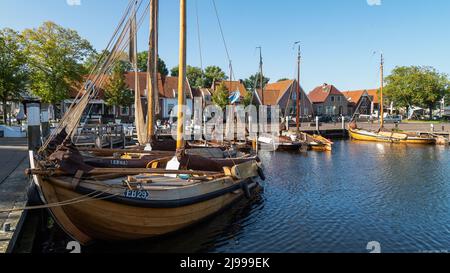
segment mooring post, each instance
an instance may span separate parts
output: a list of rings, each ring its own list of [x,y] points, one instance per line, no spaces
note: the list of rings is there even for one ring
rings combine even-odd
[[[319,124],[319,118],[320,117],[316,116],[316,131],[319,132],[320,131]]]
[[[42,139],[44,140],[48,139],[46,138],[50,135],[50,131],[49,114],[48,107],[43,107],[41,110],[41,131]]]
[[[28,104],[27,105],[27,118],[28,126],[27,130],[28,142],[29,151],[35,151],[40,147],[41,143],[41,134],[40,105],[39,103],[30,103]]]

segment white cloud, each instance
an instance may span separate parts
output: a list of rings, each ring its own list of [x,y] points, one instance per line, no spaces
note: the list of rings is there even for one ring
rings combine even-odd
[[[67,4],[70,6],[80,6],[81,4],[81,0],[66,0]]]
[[[382,4],[382,0],[367,0],[367,4],[371,6],[381,6]]]

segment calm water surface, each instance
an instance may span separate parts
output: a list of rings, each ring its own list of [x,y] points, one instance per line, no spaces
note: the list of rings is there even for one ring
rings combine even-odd
[[[244,200],[222,214],[190,230],[162,239],[116,245],[98,244],[86,250],[91,252],[118,251],[173,252],[357,252],[366,252],[367,242],[380,241],[383,252],[450,251],[450,149],[443,147],[398,145],[339,141],[332,153],[317,153],[311,152],[306,155],[291,153],[266,153],[261,156],[264,163],[267,180],[263,182],[264,192],[252,201]]]

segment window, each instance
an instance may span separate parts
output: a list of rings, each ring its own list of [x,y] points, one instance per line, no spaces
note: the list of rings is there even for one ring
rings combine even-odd
[[[338,96],[337,99],[338,102],[341,102],[341,96]]]
[[[323,109],[323,107],[322,106],[318,106],[317,109],[317,113],[318,115],[322,115]]]
[[[123,116],[128,116],[130,112],[130,107],[120,107],[120,115]]]
[[[170,115],[173,110],[175,106],[174,104],[168,104],[168,109],[167,114]]]
[[[331,96],[331,102],[334,102],[335,101],[335,97],[333,96]]]

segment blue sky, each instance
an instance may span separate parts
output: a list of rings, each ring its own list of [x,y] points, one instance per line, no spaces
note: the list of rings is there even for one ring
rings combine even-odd
[[[379,57],[372,55],[374,51],[384,51],[387,74],[396,65],[430,65],[445,73],[450,73],[450,1],[446,0],[252,0],[216,0],[233,64],[236,78],[246,78],[258,70],[258,59],[257,46],[263,47],[265,73],[274,81],[284,77],[292,78],[296,75],[295,61],[296,53],[293,49],[293,42],[301,40],[303,50],[302,85],[308,91],[325,82],[335,84],[341,91],[377,87],[379,83]],[[0,0],[0,28],[9,27],[20,30],[40,25],[43,21],[50,20],[78,31],[98,49],[104,48],[128,0],[82,0],[79,6],[68,5],[66,0]],[[215,64],[227,69],[227,60],[211,0],[188,0],[188,63],[199,67],[200,61],[198,50],[195,4],[198,3],[204,66]],[[178,52],[178,0],[160,0],[160,54],[170,68],[177,64]],[[142,31],[140,44],[141,50],[145,49],[146,32]],[[377,3],[381,5],[369,5],[367,1]]]

